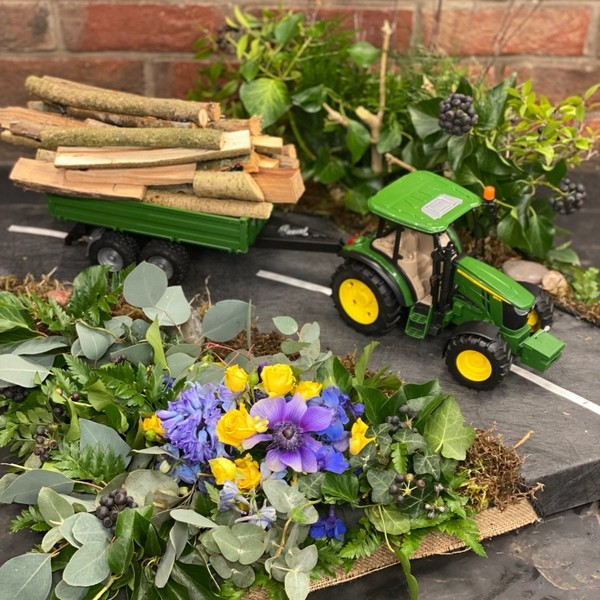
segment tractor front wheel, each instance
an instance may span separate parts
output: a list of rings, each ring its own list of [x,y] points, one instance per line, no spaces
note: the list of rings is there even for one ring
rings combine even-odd
[[[490,390],[496,387],[508,372],[512,362],[511,353],[505,341],[499,337],[492,339],[473,334],[463,334],[450,339],[446,349],[446,364],[452,376],[462,385],[478,390]]]
[[[367,335],[375,335],[382,334],[392,329],[399,321],[401,314],[401,308],[392,290],[382,277],[367,265],[354,261],[346,261],[335,272],[332,279],[333,300],[336,307],[343,319],[356,330]]]

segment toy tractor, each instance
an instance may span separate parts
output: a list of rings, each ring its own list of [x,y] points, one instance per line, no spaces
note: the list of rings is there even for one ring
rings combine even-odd
[[[401,178],[381,190],[369,200],[369,210],[379,218],[378,232],[360,236],[347,242],[340,253],[345,260],[332,277],[333,300],[343,319],[358,331],[371,336],[388,332],[402,322],[406,334],[418,338],[435,335],[451,325],[450,336],[444,348],[445,360],[451,374],[463,385],[479,390],[493,389],[509,371],[514,356],[518,356],[522,363],[543,372],[560,357],[565,343],[548,333],[553,317],[553,305],[547,294],[535,286],[518,283],[493,267],[463,253],[452,223],[467,212],[480,206],[483,202],[477,195],[442,177],[426,171],[416,171]]]

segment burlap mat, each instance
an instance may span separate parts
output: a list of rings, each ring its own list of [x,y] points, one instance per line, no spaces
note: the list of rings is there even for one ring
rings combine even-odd
[[[538,516],[530,503],[526,500],[522,500],[501,511],[495,507],[481,512],[474,517],[479,529],[481,540],[488,539],[534,523],[538,520]],[[325,577],[318,581],[311,581],[310,587],[312,591],[332,586],[364,576],[393,565],[397,563],[395,555],[382,545],[374,554],[367,558],[358,559],[351,570],[347,573],[340,569],[336,577]],[[459,539],[444,533],[434,532],[424,538],[419,549],[412,555],[411,560],[450,552],[465,548],[464,544]],[[251,589],[242,600],[268,600],[268,595],[260,588]]]

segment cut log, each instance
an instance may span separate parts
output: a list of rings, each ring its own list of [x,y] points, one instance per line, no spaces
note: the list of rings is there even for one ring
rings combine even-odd
[[[241,171],[197,171],[193,180],[193,186],[194,194],[199,197],[222,198],[243,200],[250,201],[264,201],[265,197],[259,186],[254,180],[252,175]]]
[[[216,130],[204,129],[195,129],[191,130],[176,128],[153,129],[141,128],[62,128],[46,129],[41,132],[41,138],[42,146],[49,149],[54,149],[60,146],[140,146],[160,148],[195,148],[211,150],[220,150],[223,144],[224,133]]]
[[[271,169],[279,167],[280,163],[279,159],[262,154],[257,153],[260,168]]]
[[[256,202],[228,199],[200,198],[194,195],[153,189],[149,189],[144,197],[143,202],[184,210],[237,217],[244,217],[262,219],[266,219],[270,217],[273,205],[267,202]]]
[[[11,145],[15,145],[32,148],[39,148],[40,142],[36,140],[32,139],[28,137],[19,136],[15,135],[8,131],[2,131],[0,134],[0,141]]]
[[[39,140],[40,136],[42,130],[54,127],[69,128],[74,127],[79,128],[86,127],[83,122],[60,115],[56,113],[46,113],[21,107],[8,107],[4,108],[0,108],[0,127],[9,130],[14,134]]]
[[[101,183],[69,182],[65,181],[65,170],[56,168],[50,163],[24,158],[20,158],[14,166],[9,178],[16,184],[31,190],[45,192],[51,192],[69,196],[86,196],[98,198],[115,199],[123,198],[141,200],[145,194],[146,186],[137,184],[129,184]]]
[[[200,112],[207,115],[212,122],[219,119],[221,115],[219,103],[205,103],[174,99],[149,98],[130,93],[104,89],[54,78],[30,76],[26,81],[26,88],[33,95],[46,101],[71,107],[142,116],[152,116],[169,120],[198,122],[198,116]]]
[[[66,107],[66,114],[72,117],[83,120],[92,119],[111,125],[122,127],[161,128],[170,127],[189,128],[198,127],[194,123],[162,119],[155,117],[130,115],[99,111],[89,110],[71,107]]]
[[[100,184],[114,183],[119,185],[132,184],[162,186],[189,184],[194,180],[195,164],[184,164],[152,167],[104,170],[64,170],[64,178],[67,183],[84,183],[92,185],[96,182]]]
[[[217,121],[209,123],[207,127],[218,129],[224,131],[233,131],[248,130],[252,136],[261,136],[261,119],[257,116],[253,116],[248,119],[221,119]]]
[[[264,154],[274,150],[278,148],[282,148],[284,144],[283,142],[283,138],[274,136],[264,135],[257,136],[252,136],[252,143],[253,147],[256,151]]]
[[[296,169],[263,169],[261,168],[257,174],[253,174],[252,176],[263,192],[266,201],[276,203],[296,203],[305,191],[305,187],[302,178],[301,172]]]

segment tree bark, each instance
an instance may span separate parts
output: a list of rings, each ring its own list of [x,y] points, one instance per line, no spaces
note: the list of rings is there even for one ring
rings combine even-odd
[[[30,76],[26,81],[26,88],[32,94],[46,101],[72,107],[86,109],[142,116],[152,116],[169,120],[198,122],[200,112],[204,112],[212,122],[217,120],[221,117],[220,105],[216,103],[204,103],[173,99],[149,98],[130,93],[104,89],[54,78]]]
[[[221,198],[234,199],[259,202],[265,199],[264,195],[259,187],[250,174],[239,171],[226,172],[222,171],[197,171],[194,177],[193,184],[194,193],[199,197]]]
[[[148,128],[171,128],[175,127],[184,128],[193,128],[195,124],[188,121],[178,121],[162,119],[156,117],[131,115],[102,111],[91,110],[72,107],[66,107],[66,114],[75,118],[83,120],[92,119],[114,126],[125,127]]]

